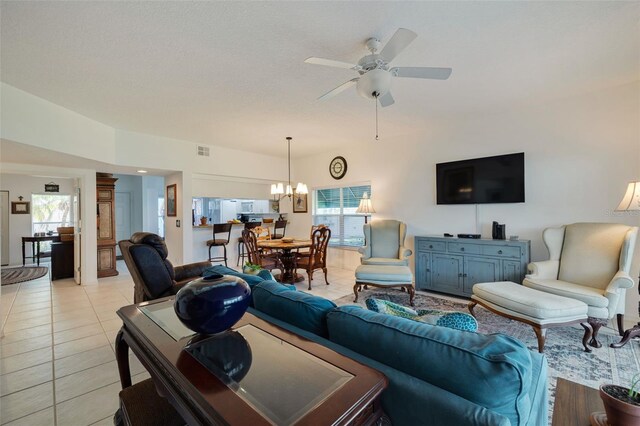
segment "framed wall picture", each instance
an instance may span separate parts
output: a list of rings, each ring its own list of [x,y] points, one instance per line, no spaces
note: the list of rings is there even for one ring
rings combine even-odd
[[[167,205],[166,212],[166,216],[173,216],[173,217],[177,216],[177,184],[167,185],[166,194],[166,201]]]
[[[19,201],[17,202],[11,202],[11,213],[14,214],[30,214],[30,202],[26,201]]]
[[[296,213],[307,213],[308,209],[308,194],[299,194],[294,191],[293,200],[293,212]]]

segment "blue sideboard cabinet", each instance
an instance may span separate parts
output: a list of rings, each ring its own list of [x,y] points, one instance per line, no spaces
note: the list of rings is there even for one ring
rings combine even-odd
[[[472,296],[472,285],[481,282],[509,281],[522,283],[530,260],[530,241],[526,240],[511,241],[507,240],[475,239],[467,239],[436,237],[425,237],[415,236],[415,286],[417,290],[428,290],[468,297]]]

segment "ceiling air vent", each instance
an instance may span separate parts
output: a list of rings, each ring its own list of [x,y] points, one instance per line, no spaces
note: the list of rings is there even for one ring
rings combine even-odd
[[[202,156],[209,157],[210,155],[210,151],[209,147],[205,146],[197,146],[197,154],[198,156]]]

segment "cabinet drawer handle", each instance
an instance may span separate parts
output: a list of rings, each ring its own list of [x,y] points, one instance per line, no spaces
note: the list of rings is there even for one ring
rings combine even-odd
[[[499,249],[498,254],[503,254],[503,252],[504,251],[500,250]]]
[[[463,247],[459,249],[461,250],[459,251],[465,251],[465,248]]]
[[[459,272],[458,277],[462,277],[463,275],[464,274],[460,273]]]
[[[433,245],[429,245],[429,248],[432,249],[433,247]]]
[[[463,277],[467,277],[467,274],[465,273],[464,272]]]
[[[426,269],[426,272],[431,272],[431,270],[430,269]]]

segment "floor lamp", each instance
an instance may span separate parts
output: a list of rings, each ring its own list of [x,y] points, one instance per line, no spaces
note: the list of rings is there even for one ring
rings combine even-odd
[[[626,192],[616,211],[640,211],[640,181],[630,182]],[[625,331],[620,343],[614,343],[610,345],[613,348],[618,348],[623,346],[631,339],[635,337],[640,337],[640,321],[635,326]],[[638,312],[640,317],[640,303],[639,301]],[[640,284],[639,282],[638,290],[640,295]]]
[[[365,224],[367,224],[367,218],[369,214],[374,213],[375,213],[375,211],[372,205],[371,199],[369,199],[367,192],[364,192],[363,196],[356,211],[356,213],[363,214],[364,212],[365,216]]]

